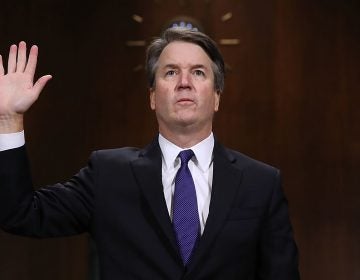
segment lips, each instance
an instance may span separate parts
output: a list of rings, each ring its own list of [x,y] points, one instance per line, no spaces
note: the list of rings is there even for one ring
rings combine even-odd
[[[178,100],[177,99],[177,103],[185,105],[194,103],[194,100],[189,98],[182,98]]]

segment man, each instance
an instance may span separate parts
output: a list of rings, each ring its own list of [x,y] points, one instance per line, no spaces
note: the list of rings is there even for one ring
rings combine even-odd
[[[144,149],[126,148],[93,152],[87,166],[67,182],[33,191],[23,137],[23,115],[38,97],[41,90],[52,76],[43,76],[33,86],[32,81],[36,67],[37,47],[32,47],[26,63],[26,47],[24,42],[10,49],[7,75],[0,66],[0,131],[1,135],[0,170],[0,222],[3,229],[12,233],[40,237],[71,235],[87,231],[93,236],[98,248],[102,279],[225,279],[288,280],[299,279],[297,250],[293,237],[286,201],[280,185],[280,176],[278,170],[222,146],[212,135],[212,122],[214,114],[218,109],[224,82],[224,65],[223,60],[214,42],[203,33],[181,29],[167,29],[162,37],[152,42],[147,51],[147,71],[150,90],[150,107],[155,111],[159,127],[159,135]]]

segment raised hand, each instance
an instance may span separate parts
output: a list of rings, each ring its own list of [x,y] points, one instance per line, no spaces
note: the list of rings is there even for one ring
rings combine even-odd
[[[7,73],[5,72],[1,55],[0,56],[0,133],[9,133],[18,131],[23,129],[23,115],[39,97],[41,91],[48,81],[52,78],[51,75],[47,75],[40,77],[34,84],[34,76],[36,68],[38,52],[38,46],[32,46],[30,50],[28,60],[26,54],[26,42],[20,42],[18,48],[16,45],[12,45],[10,49],[8,62]]]

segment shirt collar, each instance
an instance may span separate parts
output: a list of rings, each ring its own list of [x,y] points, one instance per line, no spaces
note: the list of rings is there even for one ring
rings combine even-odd
[[[193,162],[204,172],[209,168],[213,157],[214,137],[212,132],[209,136],[197,144],[187,149],[191,149],[194,153],[196,158],[197,159]],[[159,133],[159,143],[162,153],[163,163],[163,167],[165,170],[170,169],[175,167],[177,163],[176,159],[180,151],[184,150],[171,142],[164,137]]]

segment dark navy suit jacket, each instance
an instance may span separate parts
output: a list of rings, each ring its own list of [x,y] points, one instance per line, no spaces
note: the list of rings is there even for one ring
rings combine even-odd
[[[177,280],[181,279],[202,280],[220,279],[224,280],[299,280],[297,251],[289,218],[287,202],[282,190],[279,170],[252,159],[240,153],[227,149],[216,142],[213,154],[213,182],[209,214],[203,234],[188,267],[183,266],[175,241],[175,237],[164,198],[161,174],[161,151],[156,138],[146,149],[128,148],[97,151],[92,154],[87,166],[67,182],[45,187],[34,192],[25,147],[0,152],[0,225],[5,230],[16,234],[39,237],[67,236],[84,232],[89,232],[95,241],[98,250],[102,280],[123,279],[152,279]]]

